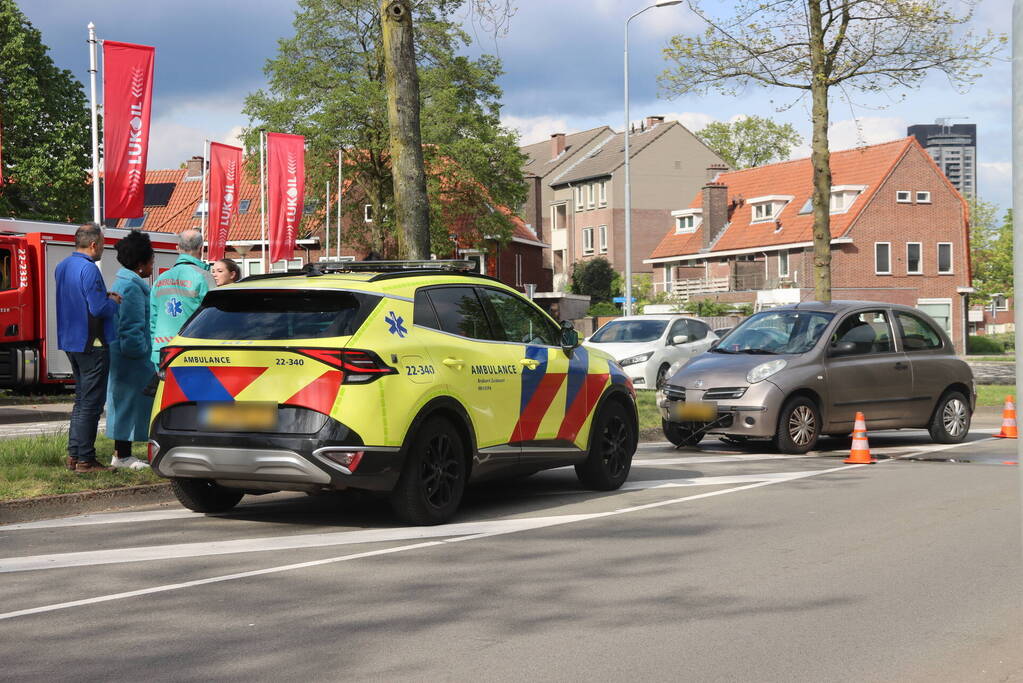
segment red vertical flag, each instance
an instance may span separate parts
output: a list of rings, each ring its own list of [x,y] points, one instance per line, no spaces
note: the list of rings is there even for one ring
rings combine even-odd
[[[153,47],[106,40],[103,45],[103,62],[104,186],[105,190],[104,213],[106,218],[135,218],[143,216],[144,188],[150,126],[155,51]]]
[[[224,258],[231,221],[237,210],[240,175],[242,171],[242,148],[211,142],[210,147],[209,178],[209,228],[207,236],[209,260],[219,260]]]
[[[301,220],[304,202],[304,136],[268,132],[266,136],[267,158],[267,171],[269,202],[269,238],[271,263],[284,259],[291,259],[297,246],[296,242],[298,227]]]

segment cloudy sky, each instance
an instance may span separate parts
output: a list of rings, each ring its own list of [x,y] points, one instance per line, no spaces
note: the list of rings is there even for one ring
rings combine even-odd
[[[204,137],[229,142],[246,121],[240,112],[245,95],[264,85],[263,65],[276,52],[278,39],[291,34],[295,0],[148,0],[16,0],[31,22],[39,29],[57,64],[73,71],[87,87],[88,72],[87,23],[95,22],[100,37],[157,46],[153,131],[150,144],[150,168],[172,168],[201,150]],[[571,132],[605,124],[621,129],[624,119],[622,84],[623,27],[626,18],[652,0],[520,0],[506,36],[496,38],[466,22],[476,41],[467,51],[497,53],[504,62],[504,121],[521,133],[523,143],[539,141],[556,132]],[[978,124],[979,195],[1002,206],[1010,205],[1010,67],[1007,62],[996,64],[964,95],[952,90],[942,76],[930,77],[920,89],[901,95],[858,96],[855,105],[833,100],[831,138],[834,150],[904,137],[907,124],[933,122],[936,117],[959,117],[954,122]],[[665,115],[697,130],[708,123],[749,113],[790,122],[809,140],[809,105],[783,90],[752,90],[741,97],[713,96],[660,99],[655,77],[666,67],[660,52],[671,35],[699,30],[697,19],[682,5],[650,10],[632,22],[630,31],[631,111],[633,121],[652,114]],[[975,20],[976,29],[1008,30],[1011,0],[981,0]],[[794,156],[810,154],[805,143]]]

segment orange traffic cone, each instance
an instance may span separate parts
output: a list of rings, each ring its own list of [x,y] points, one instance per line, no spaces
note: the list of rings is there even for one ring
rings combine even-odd
[[[852,443],[850,455],[844,462],[848,464],[872,464],[877,461],[871,456],[867,435],[864,415],[860,412],[856,412],[854,430],[852,436]]]
[[[1003,420],[1000,433],[993,435],[997,438],[1003,438],[1018,439],[1018,432],[1016,418],[1016,414],[1013,396],[1007,396],[1005,400],[1003,411]]]

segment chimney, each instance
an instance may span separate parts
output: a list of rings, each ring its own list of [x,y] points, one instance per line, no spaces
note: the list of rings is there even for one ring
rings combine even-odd
[[[663,115],[647,116],[645,123],[647,128],[651,128],[659,124],[664,122],[665,118]]]
[[[719,174],[728,171],[728,166],[722,163],[710,164],[706,169],[706,182],[713,183]]]
[[[708,249],[716,240],[727,222],[728,216],[727,196],[728,192],[727,186],[721,183],[710,182],[702,187],[702,215],[703,237],[703,248]]]
[[[186,161],[186,171],[185,178],[188,179],[202,178],[204,161],[202,155],[198,156],[194,156],[190,159]]]
[[[564,133],[556,133],[551,136],[551,159],[554,159],[561,155],[565,150],[566,145],[565,140],[566,137]]]

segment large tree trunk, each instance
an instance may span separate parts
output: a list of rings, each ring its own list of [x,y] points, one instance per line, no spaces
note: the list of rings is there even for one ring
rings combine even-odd
[[[829,118],[827,77],[820,0],[808,0],[809,12],[812,113],[812,147],[811,160],[813,171],[813,192],[812,199],[814,222],[813,234],[814,252],[814,285],[816,301],[831,302],[830,198],[832,178],[828,137]]]
[[[419,87],[414,47],[412,18],[409,0],[381,0],[381,17],[390,141],[391,163],[394,186],[395,218],[398,228],[399,249],[404,257],[412,259],[429,259],[430,252],[429,208],[421,141]]]

